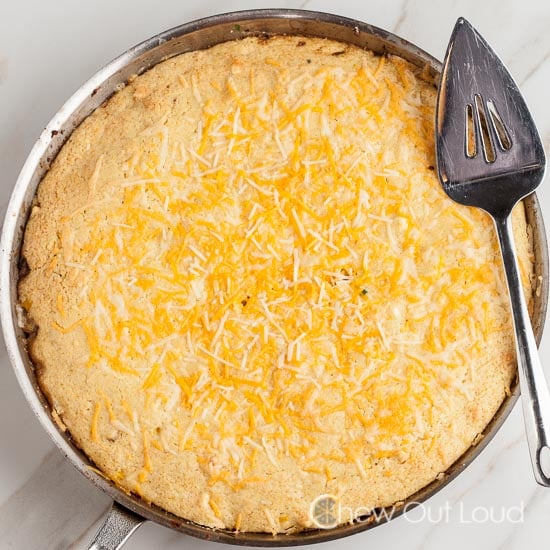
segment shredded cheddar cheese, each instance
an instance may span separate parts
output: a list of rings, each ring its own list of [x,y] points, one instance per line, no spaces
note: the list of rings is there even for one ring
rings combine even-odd
[[[386,484],[400,477],[388,464],[404,464],[419,451],[444,465],[454,455],[437,440],[446,411],[465,403],[474,409],[479,365],[489,365],[487,350],[510,329],[498,252],[488,219],[482,212],[453,204],[441,190],[433,170],[433,89],[421,84],[407,61],[360,52],[331,55],[331,42],[320,41],[299,68],[273,56],[274,50],[248,39],[230,48],[226,71],[178,69],[164,89],[174,99],[157,102],[152,78],[139,77],[113,99],[150,110],[146,127],[138,126],[117,157],[102,149],[90,163],[84,201],[62,211],[56,235],[58,249],[45,265],[72,285],[73,295],[56,291],[47,333],[86,351],[73,359],[84,391],[88,380],[101,375],[106,383],[90,395],[89,438],[94,445],[124,449],[129,464],[105,462],[116,481],[154,501],[154,486],[183,459],[190,476],[204,475],[193,496],[198,520],[215,527],[230,524],[236,531],[252,527],[275,533],[298,521],[287,506],[285,514],[267,499],[254,512],[229,507],[225,495],[270,487],[271,477],[294,463],[303,478],[336,489],[344,474],[368,485],[377,467]],[[236,51],[259,47],[258,57],[250,67]],[[522,274],[527,282],[532,267],[522,258]]]
[[[99,437],[98,434],[98,423],[99,417],[101,410],[101,402],[97,401],[94,407],[92,418],[92,421],[90,429],[90,436],[93,441],[97,442]]]
[[[327,433],[319,419],[339,415],[344,449],[366,444],[359,434],[372,425],[371,451],[376,456],[399,450],[428,408],[437,378],[462,362],[448,343],[471,340],[478,347],[488,335],[475,321],[477,302],[492,299],[486,289],[448,287],[454,278],[484,279],[487,271],[468,242],[480,214],[448,204],[425,163],[431,137],[416,97],[406,95],[407,75],[402,83],[376,77],[384,65],[383,57],[371,78],[362,67],[348,74],[324,68],[291,84],[279,63],[265,61],[279,72],[276,93],[269,98],[239,91],[231,109],[222,112],[205,105],[196,142],[180,144],[162,124],[146,133],[152,138],[131,174],[119,184],[124,187],[123,204],[91,220],[89,239],[82,245],[95,259],[89,292],[94,314],[85,321],[92,369],[101,363],[118,372],[143,376],[142,391],[170,392],[179,385],[182,405],[209,424],[202,436],[203,445],[248,461],[254,444],[276,466],[282,437],[289,438],[291,447],[303,447],[303,432]],[[454,218],[444,257],[434,242],[431,250],[422,248],[425,239],[418,228],[438,227],[438,210]],[[428,360],[422,365],[403,356],[404,340],[417,341],[415,348]],[[387,150],[387,142],[403,147],[412,141],[409,163],[400,163],[399,150]],[[355,452],[345,450],[338,459],[355,463],[362,478],[366,474]],[[410,208],[430,204],[430,220]],[[344,126],[338,121],[354,110],[354,126]],[[277,93],[292,85],[301,92],[298,97]],[[248,152],[253,138],[258,149],[252,164]],[[231,417],[222,413],[229,402],[238,405]],[[191,81],[197,101],[202,104],[195,74]],[[421,320],[407,321],[421,307],[425,310]],[[144,435],[145,468],[149,470],[148,446]],[[144,366],[134,369],[136,354]],[[419,138],[423,148],[413,150]],[[432,360],[442,362],[435,371]],[[398,65],[401,76],[408,70]]]

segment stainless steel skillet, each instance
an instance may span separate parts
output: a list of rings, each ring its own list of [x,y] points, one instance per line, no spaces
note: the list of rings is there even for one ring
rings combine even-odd
[[[53,420],[50,407],[37,383],[34,368],[27,353],[25,332],[21,329],[17,301],[17,284],[20,274],[20,250],[23,234],[37,186],[65,141],[79,124],[133,75],[142,73],[168,57],[250,35],[292,34],[330,38],[382,53],[397,54],[417,66],[424,77],[435,85],[441,68],[440,63],[417,47],[390,33],[355,20],[317,12],[280,10],[253,10],[220,15],[185,24],[160,34],[127,51],[98,72],[74,94],[52,119],[35,144],[19,176],[8,207],[3,229],[0,257],[0,312],[7,349],[25,397],[45,429],[62,452],[81,473],[113,499],[113,506],[95,542],[95,548],[118,548],[143,521],[150,520],[202,539],[248,546],[289,546],[322,542],[350,535],[368,529],[399,515],[408,508],[429,498],[467,467],[494,435],[511,410],[518,397],[518,387],[515,383],[511,396],[507,397],[485,430],[479,443],[468,450],[444,475],[385,514],[360,518],[355,523],[324,530],[313,530],[296,534],[272,536],[260,533],[237,533],[207,528],[182,519],[126,493],[98,473],[89,460]],[[532,299],[531,316],[537,341],[541,338],[548,298],[548,261],[547,246],[540,208],[534,195],[525,200],[528,222],[532,229],[537,274],[540,284]]]

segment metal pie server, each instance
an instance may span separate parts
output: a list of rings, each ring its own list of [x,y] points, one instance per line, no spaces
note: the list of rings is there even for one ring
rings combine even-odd
[[[516,348],[526,434],[536,481],[543,486],[550,487],[550,395],[540,361],[522,288],[513,238],[510,214],[516,203],[534,191],[543,179],[546,162],[543,147],[534,122],[517,86],[509,73],[493,50],[467,20],[460,18],[455,25],[446,54],[438,95],[436,115],[436,154],[438,175],[443,188],[449,197],[460,204],[482,208],[493,217],[497,233],[505,270],[516,337]]]

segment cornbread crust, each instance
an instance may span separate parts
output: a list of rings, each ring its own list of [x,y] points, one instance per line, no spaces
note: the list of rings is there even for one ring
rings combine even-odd
[[[336,494],[344,509],[358,514],[405,499],[442,473],[471,445],[498,409],[516,374],[512,333],[498,248],[490,219],[482,212],[455,204],[444,195],[434,173],[432,130],[435,89],[418,78],[412,66],[396,57],[383,58],[339,42],[301,37],[278,37],[265,40],[250,38],[171,58],[131,82],[76,128],[40,185],[22,246],[30,271],[19,283],[20,302],[39,329],[29,345],[43,391],[75,441],[103,473],[123,488],[173,513],[203,525],[245,531],[290,532],[311,527],[310,504],[322,494]],[[514,232],[527,296],[531,295],[532,256],[522,204],[513,212]]]

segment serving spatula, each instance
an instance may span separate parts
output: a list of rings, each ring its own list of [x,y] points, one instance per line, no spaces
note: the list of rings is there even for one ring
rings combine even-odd
[[[468,21],[460,17],[455,25],[446,54],[438,94],[436,114],[436,154],[438,175],[443,188],[449,197],[461,204],[481,208],[491,215],[494,221],[502,254],[509,294],[516,339],[516,348],[526,434],[536,481],[542,485],[550,487],[550,395],[539,358],[526,304],[522,290],[511,225],[511,211],[517,202],[534,191],[543,179],[546,162],[543,147],[535,125],[523,98],[512,77],[494,51]]]

